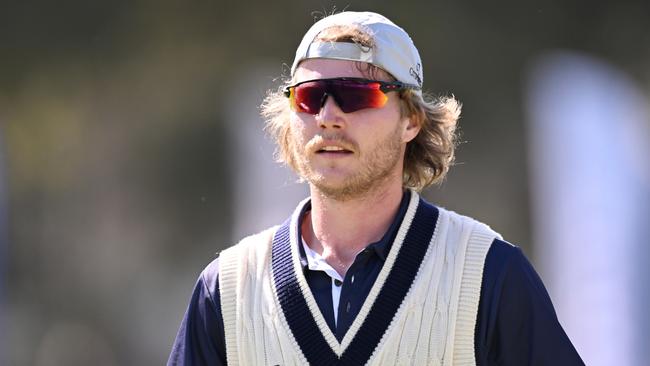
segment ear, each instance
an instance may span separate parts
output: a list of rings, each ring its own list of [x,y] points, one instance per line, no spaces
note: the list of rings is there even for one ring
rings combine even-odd
[[[417,135],[421,129],[420,125],[416,122],[414,118],[408,117],[402,118],[402,123],[404,127],[402,131],[402,142],[407,143],[414,139]]]

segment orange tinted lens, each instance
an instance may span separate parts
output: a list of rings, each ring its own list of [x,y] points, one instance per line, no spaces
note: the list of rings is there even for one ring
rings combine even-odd
[[[383,107],[388,99],[387,95],[380,90],[380,83],[374,82],[366,82],[343,80],[332,81],[330,89],[342,111],[346,113],[350,113],[367,108],[378,108]]]
[[[317,80],[304,83],[292,88],[291,91],[292,105],[296,111],[313,114],[318,114],[326,91],[327,85],[323,80]]]
[[[381,83],[370,81],[354,80],[324,79],[305,82],[294,87],[290,87],[290,102],[293,109],[300,112],[314,114],[318,114],[325,100],[326,96],[332,96],[341,110],[346,113],[350,113],[367,108],[378,108],[383,107],[388,99],[387,95],[381,90]]]

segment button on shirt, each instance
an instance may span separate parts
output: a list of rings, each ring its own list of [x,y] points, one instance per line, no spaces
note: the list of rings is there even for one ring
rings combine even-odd
[[[321,255],[311,249],[302,238],[303,251],[305,250],[308,269],[312,271],[321,271],[328,275],[331,279],[331,294],[333,307],[332,309],[334,317],[334,323],[336,326],[337,318],[337,314],[340,300],[341,288],[344,280],[342,276],[330,265],[326,261]]]
[[[303,240],[303,249],[305,253],[306,265],[309,271],[304,271],[309,283],[316,282],[323,282],[328,280],[325,276],[329,277],[331,285],[329,291],[318,291],[313,294],[332,331],[340,341],[351,324],[362,305],[374,282],[374,277],[361,275],[359,280],[355,282],[357,273],[370,268],[380,271],[386,256],[379,256],[375,250],[366,249],[359,252],[353,264],[346,273],[346,278],[342,277],[321,255],[311,249]],[[327,302],[323,299],[331,295],[332,309],[325,309]],[[381,246],[380,242],[370,245],[374,248]],[[325,290],[325,286],[316,286],[320,290]],[[340,316],[341,322],[340,328],[338,320]],[[364,277],[368,281],[363,281]]]

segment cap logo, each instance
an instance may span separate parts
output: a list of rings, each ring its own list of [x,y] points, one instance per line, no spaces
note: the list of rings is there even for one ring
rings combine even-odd
[[[417,63],[415,66],[415,70],[412,66],[409,71],[409,72],[412,77],[416,79],[419,86],[422,87],[422,80],[420,75],[420,71],[421,67],[420,63]]]

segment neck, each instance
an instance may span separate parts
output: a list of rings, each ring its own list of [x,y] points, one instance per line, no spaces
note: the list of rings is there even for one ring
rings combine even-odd
[[[397,212],[403,193],[401,184],[384,187],[380,187],[362,196],[341,201],[327,197],[311,185],[311,212],[303,219],[302,228],[303,236],[309,247],[318,253],[335,269],[343,276],[354,261],[357,254],[369,244],[380,240],[391,224]]]

